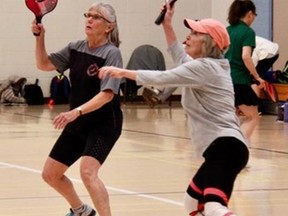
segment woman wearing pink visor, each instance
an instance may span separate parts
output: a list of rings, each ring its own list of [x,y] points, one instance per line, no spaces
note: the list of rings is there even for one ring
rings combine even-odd
[[[233,188],[234,182],[238,174],[245,166],[248,160],[249,152],[244,138],[240,128],[237,116],[235,114],[233,85],[231,79],[229,62],[222,56],[230,43],[228,34],[224,25],[217,21],[212,19],[204,19],[199,21],[195,21],[188,19],[183,20],[185,25],[191,30],[188,35],[185,42],[185,48],[177,39],[172,24],[172,20],[174,9],[167,4],[167,12],[164,20],[162,24],[167,41],[169,51],[174,61],[178,66],[172,69],[164,71],[138,70],[130,70],[113,67],[103,67],[100,71],[100,78],[107,76],[119,78],[124,77],[135,80],[140,85],[157,85],[182,87],[182,97],[181,102],[187,114],[189,120],[191,140],[205,159],[203,163],[197,171],[190,183],[187,190],[185,200],[185,206],[190,215],[221,216],[236,216],[227,207]]]

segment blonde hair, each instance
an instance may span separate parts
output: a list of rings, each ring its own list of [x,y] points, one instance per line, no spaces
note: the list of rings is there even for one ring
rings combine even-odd
[[[207,34],[203,34],[203,42],[202,51],[203,57],[209,57],[219,59],[223,58],[223,55],[226,50],[224,50],[224,51],[219,48],[214,41],[211,36]]]

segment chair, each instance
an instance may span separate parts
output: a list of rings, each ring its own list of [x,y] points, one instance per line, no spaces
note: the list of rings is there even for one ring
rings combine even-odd
[[[165,60],[163,55],[161,51],[157,48],[151,45],[146,44],[138,47],[134,49],[128,63],[126,67],[127,69],[136,70],[164,70],[166,69]],[[136,85],[136,81],[127,79],[124,80],[126,81],[121,84],[121,88],[123,95],[124,99],[124,103],[126,103],[127,99],[131,102],[132,102],[132,104],[137,97],[138,88],[139,90],[142,86]]]

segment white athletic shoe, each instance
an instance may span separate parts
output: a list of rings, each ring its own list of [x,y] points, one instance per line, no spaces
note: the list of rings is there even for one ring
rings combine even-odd
[[[207,204],[206,202],[204,209],[205,207],[204,214],[206,216],[236,216],[236,214],[235,214],[229,210],[226,206],[221,205],[220,203],[214,202],[208,202]]]
[[[85,205],[85,211],[81,213],[74,213],[72,209],[70,207],[70,213],[69,213],[65,216],[94,216],[96,215],[96,211],[94,209],[87,205]]]

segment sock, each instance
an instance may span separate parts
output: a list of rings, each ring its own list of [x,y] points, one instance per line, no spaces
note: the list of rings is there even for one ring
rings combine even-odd
[[[85,211],[86,207],[85,204],[83,204],[79,207],[75,208],[71,208],[73,212],[79,214]]]
[[[205,204],[204,211],[204,215],[207,216],[235,216],[237,215],[233,213],[225,206],[224,206],[217,202],[208,202],[206,203]]]
[[[198,200],[197,200],[193,198],[187,193],[185,195],[184,202],[184,206],[186,210],[189,214],[198,209]]]

